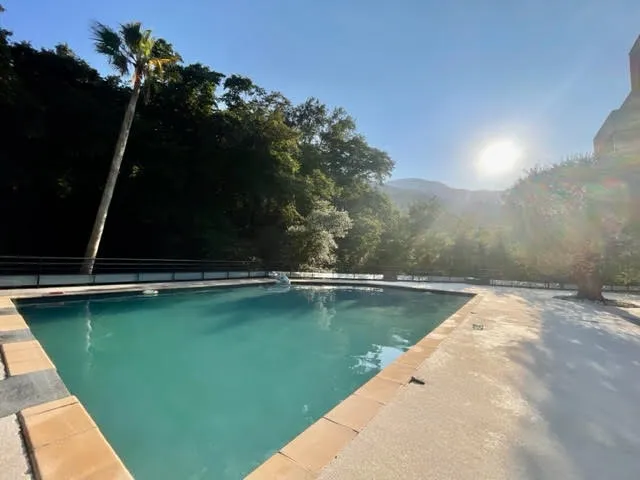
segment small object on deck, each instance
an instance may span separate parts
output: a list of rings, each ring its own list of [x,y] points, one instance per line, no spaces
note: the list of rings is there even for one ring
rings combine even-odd
[[[290,281],[286,274],[285,274],[281,272],[270,272],[268,277],[275,278],[278,284],[283,285],[290,285]]]

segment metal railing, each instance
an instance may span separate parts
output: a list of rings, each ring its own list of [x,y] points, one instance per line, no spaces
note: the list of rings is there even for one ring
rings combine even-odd
[[[522,280],[513,280],[497,269],[475,269],[467,275],[439,270],[430,271],[390,266],[380,266],[361,271],[353,269],[342,269],[338,272],[301,272],[291,266],[280,264],[264,265],[261,261],[251,260],[174,259],[96,258],[92,276],[79,273],[86,258],[74,257],[0,256],[0,288],[13,288],[31,286],[71,285],[193,280],[209,280],[231,278],[245,278],[264,277],[272,270],[286,272],[291,278],[323,279],[382,280],[422,282],[449,282],[510,287],[571,290],[577,288],[569,278],[542,278]],[[618,285],[606,285],[603,290],[640,292],[640,285]]]
[[[80,274],[85,258],[79,257],[54,257],[0,256],[0,288],[12,288],[72,285],[84,285],[149,282],[184,281],[265,277],[267,273],[260,262],[250,260],[244,261],[225,260],[159,259],[101,258],[96,260],[92,274]]]
[[[93,274],[108,273],[160,272],[242,271],[262,269],[261,263],[256,261],[241,261],[194,259],[145,259],[123,258],[97,258],[93,270]],[[0,256],[0,275],[33,274],[79,274],[82,266],[86,259],[82,257],[48,257],[26,256]]]
[[[539,276],[535,278],[521,279],[514,279],[498,269],[478,268],[474,269],[465,275],[458,271],[450,272],[441,269],[427,270],[402,267],[385,267],[371,268],[364,271],[356,271],[340,270],[336,272],[301,272],[285,265],[271,266],[272,270],[283,271],[292,278],[317,279],[376,280],[442,283],[462,283],[476,285],[522,288],[561,290],[576,290],[577,286],[574,280],[568,277]],[[603,291],[610,291],[640,293],[640,283],[623,283],[610,282],[603,286]]]

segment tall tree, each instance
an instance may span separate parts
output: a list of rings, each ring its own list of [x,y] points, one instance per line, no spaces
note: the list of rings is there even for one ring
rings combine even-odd
[[[527,252],[527,262],[541,274],[561,279],[569,277],[575,281],[578,287],[578,297],[593,300],[603,300],[602,289],[613,254],[628,244],[629,236],[624,233],[632,226],[634,213],[632,193],[638,185],[638,160],[615,158],[600,158],[587,156],[573,159],[546,169],[536,169],[514,186],[506,197],[507,203],[514,214],[515,231]]]
[[[352,226],[352,222],[347,212],[338,210],[327,201],[319,201],[315,207],[302,222],[289,228],[290,243],[292,259],[296,264],[307,270],[319,270],[332,268],[336,261],[335,252],[338,246],[335,239],[344,238]]]
[[[162,77],[167,66],[177,63],[181,59],[166,41],[152,37],[150,30],[143,29],[140,22],[123,23],[117,31],[101,23],[95,23],[92,27],[93,38],[97,52],[106,56],[109,62],[122,77],[131,74],[132,90],[116,144],[109,172],[86,251],[82,273],[92,273],[109,209],[113,195],[138,101],[143,85],[150,89],[154,81]]]

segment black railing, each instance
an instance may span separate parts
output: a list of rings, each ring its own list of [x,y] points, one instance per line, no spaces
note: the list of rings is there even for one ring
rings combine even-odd
[[[0,256],[0,288],[72,284],[97,284],[102,283],[189,280],[210,280],[223,278],[256,277],[266,276],[268,271],[279,271],[287,273],[293,277],[320,278],[370,279],[439,282],[462,282],[471,284],[513,287],[556,289],[568,289],[575,288],[570,278],[543,277],[516,280],[498,269],[475,268],[466,275],[458,271],[445,271],[441,269],[426,270],[391,266],[378,266],[365,269],[338,268],[336,272],[303,272],[289,265],[277,264],[266,265],[256,260],[170,259],[97,258],[91,278],[79,274],[86,258],[73,257]],[[638,285],[628,284],[622,285],[606,281],[610,285],[604,290],[638,291]],[[113,278],[116,274],[126,276],[127,280]]]
[[[254,271],[263,269],[262,264],[256,261],[248,261],[173,259],[143,259],[121,258],[97,258],[93,270],[93,274],[112,273],[126,273],[183,272],[234,271]],[[0,275],[43,274],[79,274],[85,258],[77,257],[0,256]]]

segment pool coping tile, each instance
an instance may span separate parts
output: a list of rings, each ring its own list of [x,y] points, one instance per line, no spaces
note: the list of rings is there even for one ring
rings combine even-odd
[[[27,415],[20,415],[20,419],[25,430],[28,446],[32,451],[52,443],[62,441],[67,438],[91,429],[96,428],[96,425],[82,405],[76,402],[35,414]]]
[[[311,480],[316,477],[310,472],[288,457],[280,453],[276,453],[254,470],[245,478],[248,480],[270,480],[274,479],[281,480]]]
[[[323,417],[326,419],[349,428],[357,432],[361,431],[379,411],[383,407],[383,403],[377,401],[364,396],[353,394],[338,404]]]
[[[379,413],[393,398],[399,390],[410,383],[416,370],[463,321],[483,296],[475,293],[442,291],[385,283],[383,287],[465,296],[470,299],[450,316],[398,358],[302,432],[245,477],[251,480],[308,480],[316,477]],[[23,409],[18,416],[35,477],[41,480],[59,480],[71,478],[116,480],[133,478],[80,401],[74,395]],[[36,339],[0,344],[0,352],[9,376],[55,368],[45,351]],[[30,329],[19,313],[0,315],[0,331],[8,331]],[[141,290],[150,286],[160,289],[172,289],[170,284],[140,284],[130,290]],[[0,295],[0,307],[15,308],[13,297]],[[73,296],[96,294],[95,288],[68,293]],[[354,285],[354,282],[324,281],[325,285]],[[223,280],[194,287],[201,288],[225,285]],[[256,284],[251,281],[243,282],[233,281],[236,286]],[[292,283],[310,283],[293,280]],[[50,295],[43,291],[42,298]],[[105,293],[110,289],[104,289],[98,293]],[[119,286],[111,285],[114,290]]]
[[[46,412],[56,409],[75,404],[80,402],[76,397],[71,395],[60,399],[44,403],[23,409],[20,413],[22,417],[26,418]]]
[[[403,385],[401,383],[383,378],[376,375],[355,391],[353,395],[365,397],[383,404],[389,403]]]
[[[0,316],[0,331],[8,331],[21,330],[28,329],[28,326],[23,318],[19,313],[14,314],[4,315]]]
[[[30,454],[39,478],[49,480],[64,480],[73,478],[84,479],[129,479],[133,478],[96,426],[65,438],[46,444],[34,449],[30,448]]]
[[[398,361],[394,361],[378,373],[378,376],[383,379],[394,381],[403,384],[408,383],[413,375],[415,371],[415,367],[402,363]]]
[[[4,364],[7,371],[10,376],[20,375],[41,370],[54,369],[55,367],[53,363],[37,340],[27,340],[27,341],[8,343],[1,346]]]
[[[281,449],[280,453],[286,456],[310,472],[316,474],[328,463],[357,435],[356,431],[343,425],[338,424],[322,417],[306,429]]]

